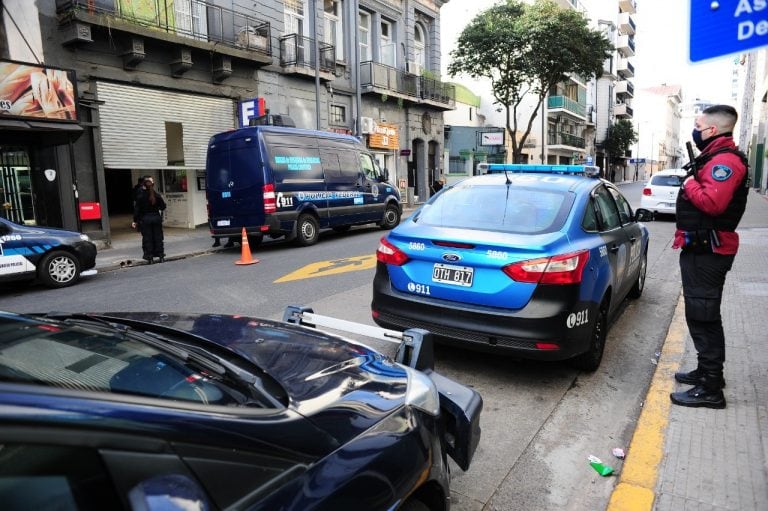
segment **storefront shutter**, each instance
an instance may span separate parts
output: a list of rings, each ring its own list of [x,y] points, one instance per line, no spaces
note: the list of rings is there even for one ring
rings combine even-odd
[[[181,123],[183,128],[184,166],[204,169],[207,145],[211,136],[219,132],[232,129],[235,125],[233,100],[158,90],[105,82],[97,82],[98,99],[104,102],[99,108],[104,166],[109,168],[154,169],[166,167],[168,163],[165,122]]]

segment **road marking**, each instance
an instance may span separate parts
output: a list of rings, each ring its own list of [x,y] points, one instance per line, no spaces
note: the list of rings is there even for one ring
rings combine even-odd
[[[674,389],[674,374],[679,368],[684,350],[684,343],[687,333],[684,310],[684,300],[681,294],[663,346],[662,352],[631,442],[618,484],[611,495],[606,511],[647,511],[653,508],[659,465],[662,459],[671,403],[669,395]]]
[[[274,281],[274,283],[280,283],[309,278],[326,276],[331,275],[354,271],[366,270],[375,268],[376,262],[376,255],[370,255],[351,257],[326,261],[316,262],[305,266]]]

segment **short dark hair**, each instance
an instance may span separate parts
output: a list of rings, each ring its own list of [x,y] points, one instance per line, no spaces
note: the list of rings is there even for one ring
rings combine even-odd
[[[733,118],[734,125],[738,118],[738,114],[735,108],[729,105],[724,105],[714,105],[707,108],[701,112],[708,115],[717,114],[723,115],[730,116]]]

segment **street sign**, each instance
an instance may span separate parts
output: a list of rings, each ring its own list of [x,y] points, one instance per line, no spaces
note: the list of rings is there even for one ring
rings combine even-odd
[[[629,161],[630,164],[643,164],[646,162],[645,158],[630,158]]]
[[[691,63],[735,53],[740,53],[753,48],[768,45],[768,14],[765,10],[765,1],[690,0],[690,9],[689,55]]]

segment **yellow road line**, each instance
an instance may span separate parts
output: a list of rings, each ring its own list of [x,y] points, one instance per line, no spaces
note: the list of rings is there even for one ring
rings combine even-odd
[[[350,257],[312,263],[279,278],[273,283],[280,283],[309,278],[318,277],[354,271],[366,270],[375,268],[376,264],[376,255],[370,255]]]
[[[665,445],[665,435],[668,425],[671,402],[669,396],[674,387],[674,373],[678,370],[684,349],[684,343],[687,333],[684,311],[684,301],[681,294],[676,308],[651,385],[624,463],[618,484],[614,490],[606,511],[644,511],[651,510],[655,499],[655,489],[658,476],[658,469],[662,458]]]

